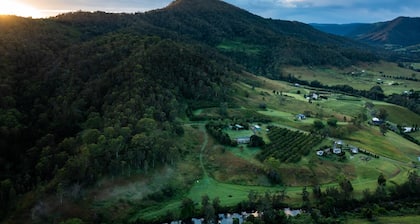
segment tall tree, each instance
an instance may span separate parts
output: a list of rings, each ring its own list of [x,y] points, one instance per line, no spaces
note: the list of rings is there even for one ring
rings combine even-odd
[[[383,173],[381,173],[378,177],[377,182],[379,186],[384,186],[386,185],[386,181],[385,177]]]
[[[195,214],[195,205],[193,200],[189,198],[185,198],[182,200],[181,207],[180,218],[182,219],[184,223],[192,223],[191,217],[192,218]]]

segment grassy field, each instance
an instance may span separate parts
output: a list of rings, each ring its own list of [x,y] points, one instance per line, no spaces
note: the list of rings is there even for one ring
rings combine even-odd
[[[410,78],[414,76],[416,77],[420,77],[420,73],[409,69],[398,67],[395,63],[381,62],[382,63],[368,64],[364,64],[343,69],[332,67],[290,67],[284,68],[283,73],[286,74],[291,74],[300,79],[310,81],[317,80],[324,84],[333,85],[349,85],[356,89],[364,90],[368,90],[377,84],[379,78],[382,83],[381,86],[386,94],[401,93],[404,91],[412,89],[418,89],[420,85],[418,82],[402,79],[398,79],[394,77],[405,77]]]
[[[387,120],[388,120],[396,124],[399,124],[405,126],[405,125],[412,126],[410,125],[420,124],[420,115],[417,114],[411,111],[406,108],[396,105],[386,103],[382,102],[375,102],[375,109],[379,110],[380,109],[384,109],[387,111],[389,115],[388,114]]]
[[[346,141],[350,144],[369,151],[374,153],[380,156],[384,156],[402,162],[407,163],[411,161],[416,161],[417,156],[420,152],[420,147],[417,145],[392,132],[387,132],[385,136],[381,134],[378,127],[372,126],[356,132],[350,135]]]

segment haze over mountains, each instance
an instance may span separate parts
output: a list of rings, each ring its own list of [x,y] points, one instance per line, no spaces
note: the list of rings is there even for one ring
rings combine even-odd
[[[369,24],[360,23],[350,24],[310,24],[314,27],[325,32],[347,37],[363,42],[371,44],[380,45],[391,44],[405,47],[420,44],[420,18],[399,17],[394,20]]]

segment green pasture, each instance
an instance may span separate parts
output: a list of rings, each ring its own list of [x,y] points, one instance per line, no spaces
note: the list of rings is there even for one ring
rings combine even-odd
[[[222,183],[220,183],[209,177],[205,177],[196,181],[196,182],[185,196],[186,197],[190,198],[199,206],[202,196],[207,195],[212,199],[218,197],[219,197],[220,201],[223,206],[233,206],[243,201],[248,199],[248,195],[250,191],[255,191],[261,193],[270,192],[274,192],[284,189],[281,187],[248,186]],[[164,203],[166,204],[162,207],[148,208],[140,211],[131,219],[133,220],[140,218],[149,220],[155,217],[164,216],[168,211],[177,212],[180,208],[182,199],[179,199]],[[301,197],[300,194],[303,188],[297,187],[288,187],[286,190],[288,196],[295,199]]]
[[[369,151],[378,155],[388,157],[400,162],[407,163],[416,159],[416,155],[420,154],[420,148],[415,144],[405,139],[394,132],[388,131],[385,136],[381,134],[377,126],[373,126],[356,132],[351,134],[346,141],[350,144]]]
[[[412,77],[415,73],[417,78],[418,77],[420,76],[420,72],[417,72],[410,69],[399,67],[396,63],[388,62],[382,62],[378,63],[374,63],[367,65],[362,66],[366,68],[366,70],[372,71],[376,73],[378,73],[382,72],[382,74],[389,75],[399,75],[405,77]]]
[[[398,165],[398,164],[385,158],[371,158],[369,161],[361,159],[367,155],[362,154],[358,154],[349,159],[352,165],[353,164],[355,168],[356,172],[356,178],[352,180],[352,184],[359,187],[358,191],[363,191],[363,188],[375,189],[377,185],[377,177],[382,173],[389,182],[391,180],[397,183],[401,183],[405,181],[407,177],[407,173],[408,169],[407,166]]]
[[[336,99],[332,98],[325,101],[322,101],[321,105],[325,108],[328,108],[333,111],[341,114],[346,115],[350,118],[351,117],[355,117],[362,112],[365,102],[360,100],[358,101],[354,100],[350,100]]]
[[[291,74],[300,79],[308,81],[312,81],[316,80],[325,85],[349,85],[356,89],[364,90],[368,90],[377,84],[379,78],[384,83],[380,85],[386,94],[401,93],[406,90],[419,88],[418,82],[402,79],[398,79],[388,76],[405,77],[420,77],[420,73],[404,68],[399,67],[394,63],[380,62],[382,63],[368,64],[363,64],[346,68],[324,67],[287,67],[283,69],[283,73],[287,74]],[[356,75],[350,75],[353,71]]]
[[[273,121],[272,125],[279,126],[292,129],[295,130],[299,130],[306,129],[313,124],[313,123],[315,119],[313,118],[307,118],[304,120],[295,120],[295,114],[290,114],[292,113],[271,109],[269,109],[265,111],[259,111],[257,112],[267,116],[272,117]]]
[[[291,74],[300,79],[305,80],[310,82],[316,80],[320,82],[325,85],[349,85],[357,89],[363,89],[367,90],[371,88],[376,82],[376,80],[373,75],[369,74],[365,74],[356,78],[352,76],[347,74],[353,71],[358,71],[355,69],[346,69],[342,70],[337,68],[332,67],[328,68],[319,68],[297,67],[288,67],[283,70],[287,74]]]
[[[264,186],[250,186],[221,183],[209,177],[204,177],[204,178],[197,180],[189,191],[185,196],[192,199],[199,208],[202,196],[207,195],[212,199],[218,196],[223,206],[234,206],[243,201],[248,199],[248,195],[250,191],[253,191],[261,193],[270,192],[276,192],[285,188],[281,186],[266,187]],[[162,216],[166,214],[170,211],[173,212],[178,212],[181,205],[182,198],[178,198],[178,199],[167,202],[163,204],[138,211],[132,218],[133,221],[139,218],[150,220],[156,217]],[[372,191],[376,190],[377,182],[377,177],[380,174],[375,172],[373,177],[365,179],[352,180],[352,184],[354,188],[354,197],[358,198],[362,197],[362,191],[368,188]],[[300,206],[302,187],[286,187],[286,194],[288,198],[285,202],[295,206]],[[334,183],[321,185],[321,189],[324,191],[327,187],[333,187],[331,186],[339,187]]]
[[[235,139],[241,137],[249,137],[253,135],[254,134],[252,130],[234,130],[227,128],[226,127],[223,131],[229,135],[231,139]]]
[[[411,66],[415,69],[420,69],[420,63],[411,63]],[[418,78],[420,77],[417,77],[417,74],[416,77]]]
[[[420,141],[420,131],[418,131],[416,132],[408,134],[410,135],[419,141]]]
[[[263,111],[259,111],[257,112],[271,117],[280,118],[287,120],[293,120],[295,117],[295,115],[288,112],[286,112],[270,109],[268,109]]]
[[[411,111],[406,108],[396,105],[382,102],[375,102],[375,109],[379,110],[380,109],[385,109],[388,113],[388,115],[387,120],[388,120],[393,123],[403,125],[407,125],[411,126],[412,125],[419,124],[420,126],[420,115],[417,114]]]

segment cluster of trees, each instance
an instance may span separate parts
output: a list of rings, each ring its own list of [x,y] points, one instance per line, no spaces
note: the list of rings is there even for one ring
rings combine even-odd
[[[236,146],[237,144],[237,142],[236,141],[231,139],[229,135],[225,132],[222,130],[226,128],[226,124],[212,121],[212,122],[207,123],[205,127],[209,134],[213,136],[220,144],[231,146]]]
[[[401,94],[395,94],[395,93],[388,96],[387,95],[386,102],[387,102],[391,103],[405,107],[418,114],[420,114],[420,91],[418,91],[410,90],[408,94],[403,93]]]
[[[268,135],[270,142],[263,147],[261,152],[256,156],[259,160],[263,161],[268,158],[272,157],[282,162],[298,162],[302,156],[308,155],[311,149],[322,141],[322,138],[312,134],[306,134],[302,132],[289,130],[289,129],[274,126],[270,126],[269,129]]]

